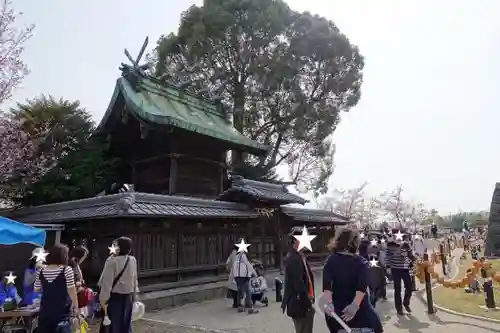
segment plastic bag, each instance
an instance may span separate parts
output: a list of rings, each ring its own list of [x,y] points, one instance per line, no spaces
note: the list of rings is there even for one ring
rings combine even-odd
[[[138,302],[134,302],[132,312],[132,321],[135,321],[140,319],[144,316],[145,312],[145,306],[143,303],[136,301]]]
[[[106,315],[105,315],[102,321],[100,326],[99,333],[106,333],[110,332],[110,328],[111,322],[108,316]]]
[[[73,320],[72,331],[74,333],[88,333],[89,331],[88,325],[86,321],[82,318],[76,318]]]

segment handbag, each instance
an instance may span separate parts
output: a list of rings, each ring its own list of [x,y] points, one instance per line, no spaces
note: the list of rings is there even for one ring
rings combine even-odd
[[[87,287],[83,287],[83,289],[78,292],[77,296],[79,308],[85,307],[89,305],[93,300],[94,296],[92,291],[88,288]]]

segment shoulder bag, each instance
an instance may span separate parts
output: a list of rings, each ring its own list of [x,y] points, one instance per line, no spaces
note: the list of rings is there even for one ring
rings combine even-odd
[[[128,255],[123,268],[114,279],[112,284],[111,291],[112,291],[120,279],[123,275],[129,263],[130,257]]]

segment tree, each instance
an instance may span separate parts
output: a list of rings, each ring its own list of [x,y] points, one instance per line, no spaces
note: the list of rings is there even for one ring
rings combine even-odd
[[[8,193],[8,198],[18,204],[27,205],[35,205],[82,198],[96,195],[104,186],[104,182],[114,171],[115,160],[108,157],[106,153],[107,149],[106,141],[99,138],[90,138],[94,128],[94,124],[88,111],[80,107],[80,102],[41,96],[28,101],[23,104],[18,104],[16,108],[11,110],[10,116],[21,125],[22,131],[30,141],[36,140],[37,144],[30,163],[35,163],[41,155],[52,162],[48,171],[36,181],[16,187],[12,187]]]
[[[415,221],[417,212],[417,208],[410,202],[405,200],[403,196],[403,185],[398,185],[394,190],[381,194],[381,200],[382,206],[386,214],[386,217],[393,221],[398,223],[400,227],[409,227]]]
[[[416,231],[418,226],[423,224],[424,222],[428,220],[431,215],[430,211],[426,209],[423,203],[419,203],[415,204],[414,203],[410,203],[408,204],[411,209],[412,213],[409,217],[409,222],[413,224],[411,226],[415,229]]]
[[[319,201],[319,206],[323,209],[338,213],[356,222],[362,222],[365,210],[365,189],[368,184],[367,182],[363,182],[360,186],[350,189],[335,189],[332,195],[326,196]]]
[[[40,178],[48,169],[50,161],[46,159],[44,155],[37,154],[37,141],[27,135],[23,130],[23,125],[21,122],[7,114],[0,114],[0,199],[4,200],[8,199],[8,194]]]
[[[29,206],[54,203],[64,201],[81,199],[94,196],[116,180],[118,160],[109,156],[107,141],[97,136],[90,139],[80,143],[81,147],[78,147],[59,160],[58,164],[54,167],[37,182],[28,187],[25,191],[23,197],[18,200],[18,203],[24,206]]]
[[[11,110],[12,115],[22,123],[24,131],[31,137],[39,138],[39,143],[38,150],[48,155],[52,155],[56,159],[66,156],[69,152],[81,147],[81,142],[86,142],[93,130],[94,126],[89,112],[80,106],[80,101],[70,101],[62,99],[57,99],[51,96],[42,96],[26,101],[24,104],[18,103],[16,108]]]
[[[12,7],[12,2],[9,0],[4,0],[0,12],[0,100],[0,104],[11,97],[13,89],[18,86],[28,71],[26,64],[21,60],[21,56],[24,49],[25,42],[31,37],[34,26],[32,25],[22,28],[16,27],[16,21],[21,14],[15,11]]]
[[[381,206],[380,198],[376,197],[372,197],[365,201],[365,206],[363,220],[366,224],[374,226],[373,225],[379,220],[380,216],[380,212]]]
[[[461,212],[454,214],[451,217],[451,225],[450,227],[455,230],[462,230],[463,228],[463,224],[467,219],[467,213]]]
[[[269,0],[205,0],[203,7],[193,6],[183,13],[178,33],[160,37],[155,53],[156,75],[183,86],[190,84],[192,89],[207,92],[210,96],[220,99],[230,112],[235,129],[272,148],[267,157],[253,158],[236,152],[232,154],[233,167],[247,163],[264,175],[279,164],[289,162],[290,178],[299,182],[299,188],[313,190],[315,194],[326,193],[327,180],[333,171],[333,151],[331,141],[327,140],[338,125],[341,111],[348,111],[359,101],[362,79],[363,59],[359,52],[339,30],[334,23],[316,15],[293,12],[283,1]]]

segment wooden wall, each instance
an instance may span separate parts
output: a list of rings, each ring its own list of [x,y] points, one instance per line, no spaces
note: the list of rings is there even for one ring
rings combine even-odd
[[[244,237],[246,242],[252,244],[249,248],[249,258],[260,260],[268,269],[281,268],[283,258],[288,250],[288,236],[289,228],[282,228],[279,242],[277,237],[275,219],[263,216],[257,219],[228,220],[220,219],[118,219],[89,221],[71,224],[63,233],[62,242],[71,246],[86,245],[91,252],[89,258],[82,266],[86,280],[91,284],[96,284],[109,253],[108,248],[113,240],[121,236],[131,237],[133,241],[133,254],[137,259],[141,286],[168,283],[179,283],[202,278],[214,277],[226,274],[225,263],[239,237]],[[317,236],[313,243],[314,253],[308,254],[312,262],[322,263],[326,257],[326,244],[329,231],[324,230],[311,232]],[[282,252],[281,258],[279,254],[280,241]]]

